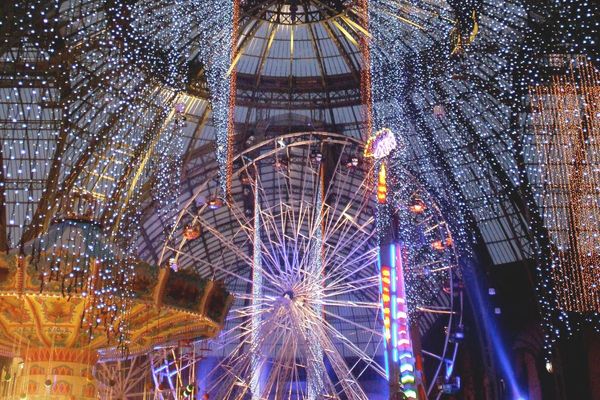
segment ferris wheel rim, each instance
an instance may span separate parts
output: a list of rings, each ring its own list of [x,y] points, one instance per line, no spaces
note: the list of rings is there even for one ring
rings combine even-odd
[[[269,157],[278,152],[277,142],[281,140],[288,140],[300,137],[309,136],[308,140],[286,143],[286,147],[298,147],[310,143],[314,143],[326,141],[333,144],[350,144],[355,146],[360,149],[364,149],[367,143],[361,139],[348,136],[342,134],[323,131],[305,131],[280,135],[270,138],[264,140],[235,154],[232,159],[232,163],[239,161],[250,161],[250,164],[245,164],[239,169],[234,171],[232,175],[238,176],[249,168],[253,164],[258,161]],[[214,167],[206,172],[207,176],[200,185],[197,186],[191,196],[181,206],[181,210],[177,215],[170,231],[164,241],[165,243],[158,258],[158,265],[164,265],[167,244],[171,242],[183,217],[189,208],[203,192],[210,182],[214,182],[218,179],[219,173],[218,167]],[[272,144],[272,150],[263,154],[255,158],[249,158],[248,154],[267,146]],[[412,178],[422,186],[416,177],[409,170],[404,170],[404,173]],[[203,205],[198,211],[200,211],[207,205]],[[218,197],[223,198],[222,194]]]

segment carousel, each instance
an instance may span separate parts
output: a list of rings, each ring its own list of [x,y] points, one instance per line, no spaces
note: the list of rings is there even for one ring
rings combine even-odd
[[[106,373],[116,365],[128,367],[130,375],[138,369],[145,378],[138,381],[139,391],[147,394],[168,391],[192,392],[194,387],[182,382],[173,386],[152,378],[161,374],[145,374],[150,368],[136,366],[136,357],[140,355],[157,354],[173,347],[217,336],[233,299],[220,282],[208,280],[192,273],[176,271],[176,266],[170,263],[160,268],[135,260],[125,259],[105,238],[103,228],[85,213],[70,212],[53,221],[47,233],[28,243],[16,253],[2,254],[0,258],[0,353],[3,357],[1,399],[49,399],[62,400],[97,399],[100,391],[110,394],[104,398],[127,398],[115,396],[120,380]],[[121,270],[128,270],[129,274],[121,274]]]

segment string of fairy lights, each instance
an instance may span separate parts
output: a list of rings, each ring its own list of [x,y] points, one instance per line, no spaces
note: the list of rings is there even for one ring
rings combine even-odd
[[[535,141],[540,161],[542,178],[545,188],[540,198],[553,247],[554,263],[551,277],[561,310],[586,314],[597,318],[600,311],[600,300],[598,296],[598,275],[596,271],[600,250],[599,233],[600,210],[596,200],[596,195],[600,189],[600,177],[597,172],[599,161],[598,136],[600,132],[596,121],[600,72],[582,56],[572,59],[559,55],[555,55],[550,61],[560,68],[567,68],[568,74],[553,76],[549,85],[538,85],[530,87]]]
[[[176,92],[184,88],[189,46],[179,47],[177,37],[189,32],[187,20],[170,13],[172,29],[151,31],[170,43],[165,54],[157,37],[148,38],[147,26],[131,24],[130,17],[141,11],[133,5],[117,1],[106,7],[103,2],[74,3],[62,8],[61,2],[41,2],[14,5],[14,13],[24,17],[12,20],[14,41],[3,47],[3,80],[7,77],[13,67],[27,63],[28,68],[18,73],[14,88],[3,91],[3,118],[18,126],[2,151],[3,159],[12,161],[3,164],[3,177],[18,189],[9,191],[5,205],[9,216],[8,247],[20,246],[22,252],[40,259],[42,289],[50,287],[52,281],[62,282],[63,290],[79,292],[88,299],[82,325],[89,329],[91,340],[99,327],[123,346],[127,340],[126,316],[132,294],[131,286],[141,217],[140,190],[150,175],[155,174],[158,209],[167,208],[166,214],[173,214],[177,207],[178,188],[183,147],[183,107],[174,101]],[[27,182],[44,181],[47,186],[31,190],[24,202],[19,201],[21,186],[27,194],[31,186]],[[101,243],[90,242],[89,231],[101,226]],[[89,260],[71,271],[64,261]],[[75,227],[69,222],[55,222],[56,218],[83,220]],[[186,14],[180,1],[176,6],[180,15]],[[24,246],[39,235],[36,246]],[[85,199],[73,207],[74,198]],[[66,253],[78,256],[59,258]],[[39,30],[39,24],[47,24],[47,28]],[[50,227],[50,236],[42,234]],[[41,126],[37,120],[49,121]],[[36,152],[30,155],[31,145]]]
[[[584,323],[600,330],[599,308],[588,295],[596,291],[590,260],[597,257],[593,236],[598,224],[594,205],[588,202],[588,197],[600,183],[595,175],[587,176],[587,169],[597,168],[599,162],[595,157],[595,126],[580,121],[594,119],[593,102],[589,92],[597,90],[598,58],[597,45],[593,38],[598,36],[598,27],[593,15],[598,15],[598,5],[591,2],[568,1],[553,4],[545,11],[548,22],[539,24],[532,30],[520,57],[515,57],[511,68],[522,73],[522,79],[514,81],[514,90],[509,99],[516,101],[520,95],[523,100],[520,109],[530,117],[524,124],[528,130],[522,136],[512,135],[520,146],[515,146],[516,158],[520,157],[529,168],[519,168],[519,184],[532,194],[525,199],[533,216],[529,225],[538,242],[536,248],[538,281],[536,289],[539,297],[545,334],[545,350],[548,371],[552,371],[552,354],[554,347],[562,335],[573,335]],[[562,156],[560,160],[548,160],[549,155]],[[581,219],[582,212],[591,216],[592,220]],[[574,103],[582,105],[575,110]]]
[[[230,0],[216,0],[211,3],[211,7],[205,7],[199,3],[193,16],[193,21],[199,28],[198,40],[201,45],[198,50],[198,57],[206,66],[206,80],[209,89],[216,143],[216,156],[220,173],[220,188],[223,196],[228,194],[229,173],[231,154],[230,135],[232,135],[230,122],[233,118],[230,101],[232,80],[230,76],[230,67],[232,60],[232,46],[234,31],[234,3]]]
[[[413,99],[418,97],[418,92],[431,91],[431,83],[427,82],[424,86],[416,88],[409,81],[410,75],[406,73],[408,59],[410,63],[420,56],[414,50],[421,48],[425,51],[433,51],[433,38],[426,31],[437,29],[448,32],[453,26],[447,20],[451,14],[446,10],[442,10],[437,14],[430,9],[422,9],[398,2],[369,1],[369,26],[372,37],[370,41],[370,57],[372,113],[372,125],[378,129],[385,127],[391,129],[395,134],[399,142],[404,143],[410,150],[423,146],[424,139],[414,136],[415,122],[406,116],[415,114],[408,108]],[[389,162],[392,172],[410,166],[425,176],[432,168],[430,164],[441,154],[430,156],[431,160],[420,157],[419,163],[414,163],[414,152],[407,159],[404,154],[406,149],[392,153]],[[457,185],[449,185],[456,193],[440,193],[439,181],[445,179],[438,174],[432,181],[424,182],[431,189],[447,199],[457,199],[456,192],[460,192]],[[455,229],[459,238],[467,238],[465,227],[459,212],[456,218]],[[419,44],[413,48],[403,37],[407,35],[407,30],[414,36],[418,35]],[[454,200],[455,208],[459,210],[467,205]],[[425,109],[430,107],[425,104],[418,104]],[[430,146],[426,146],[429,152],[435,151]],[[379,220],[385,221],[386,217]]]
[[[518,240],[522,249],[506,257],[491,250],[492,261],[518,260],[533,255],[537,260],[537,282],[548,353],[563,331],[573,332],[570,312],[591,312],[586,321],[598,324],[598,307],[592,268],[597,262],[596,228],[597,206],[588,199],[598,187],[597,158],[575,157],[581,169],[565,164],[555,165],[539,159],[548,154],[548,144],[533,139],[556,129],[562,144],[572,139],[577,129],[548,122],[565,90],[580,86],[571,96],[581,95],[587,105],[594,103],[598,72],[596,5],[589,1],[550,2],[534,6],[517,1],[477,1],[439,6],[372,0],[368,5],[370,84],[374,128],[388,127],[406,140],[409,155],[389,160],[392,172],[395,164],[409,164],[427,187],[454,210],[453,231],[466,242],[473,240],[472,228],[491,214],[503,213],[505,209],[532,214]],[[176,213],[183,152],[183,113],[175,96],[185,89],[190,58],[202,62],[210,93],[222,193],[226,194],[232,135],[232,44],[236,35],[235,10],[231,1],[214,0],[209,8],[195,0],[127,2],[67,2],[40,0],[14,4],[14,19],[2,18],[0,28],[11,32],[0,46],[4,63],[0,73],[9,83],[1,92],[2,133],[7,135],[2,146],[2,200],[7,215],[5,249],[16,248],[48,231],[54,217],[67,210],[71,194],[95,198],[91,219],[107,227],[106,240],[119,242],[130,260],[141,218],[138,195],[144,182],[154,173],[156,201],[165,216]],[[126,300],[116,305],[110,299],[129,290],[133,260],[106,274],[106,281],[96,294],[101,309],[113,314],[127,309]],[[588,73],[566,83],[567,72],[556,67],[561,76],[547,81],[540,60],[553,55],[573,60],[583,56]],[[595,109],[586,110],[585,139],[577,145],[595,155]],[[540,182],[552,173],[564,188],[562,195],[547,192]],[[580,170],[584,193],[574,191],[565,173]],[[573,265],[588,267],[592,272],[565,279]],[[560,255],[568,243],[577,242],[579,254]],[[580,219],[566,224],[561,213],[568,211]],[[529,123],[530,98],[534,104],[534,124]],[[513,204],[511,194],[521,196],[523,204]],[[573,228],[580,236],[561,233]],[[528,245],[527,231],[536,236]]]
[[[568,298],[582,303],[581,284],[594,291],[594,277],[589,273],[564,285],[565,277],[558,272],[552,242],[546,239],[553,212],[546,209],[538,194],[548,190],[539,186],[539,163],[528,126],[529,106],[527,88],[542,77],[540,57],[554,52],[587,56],[595,64],[597,27],[593,20],[598,8],[589,2],[550,3],[536,6],[507,1],[500,6],[486,1],[451,4],[452,8],[444,10],[419,9],[403,4],[371,1],[369,27],[372,36],[371,79],[373,83],[373,126],[397,126],[406,136],[410,148],[408,159],[401,161],[422,176],[427,187],[445,202],[459,240],[472,243],[488,239],[472,229],[488,218],[486,210],[497,215],[510,209],[523,211],[509,196],[523,196],[524,206],[533,217],[521,228],[524,236],[530,232],[534,240],[529,246],[526,239],[512,239],[522,242],[522,250],[506,257],[497,250],[490,254],[494,262],[500,263],[529,257],[535,251],[537,262],[537,287],[546,339],[546,358],[550,359],[552,350],[562,332],[571,334],[576,318],[567,315],[558,307]],[[570,268],[593,263],[595,251],[589,250],[584,263],[575,261]],[[594,213],[581,203],[569,206],[590,211],[588,225],[593,224]],[[411,45],[402,44],[397,38],[412,34]],[[597,311],[584,319],[598,326]],[[385,82],[386,77],[400,74],[395,82]],[[534,20],[531,13],[538,13],[546,23]],[[557,285],[569,290],[562,294],[556,292]],[[565,197],[560,197],[558,208],[565,207]],[[586,186],[592,191],[598,180]],[[472,187],[473,178],[478,179],[477,187]],[[587,160],[590,169],[596,161]],[[392,55],[386,63],[385,58],[388,53]],[[463,32],[457,40],[456,31]],[[442,32],[437,37],[431,32]]]

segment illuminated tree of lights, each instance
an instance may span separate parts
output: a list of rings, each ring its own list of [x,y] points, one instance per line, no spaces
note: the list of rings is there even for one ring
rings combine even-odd
[[[11,164],[3,162],[6,174],[3,178],[14,179],[17,184],[14,191],[2,193],[8,204],[10,246],[19,247],[39,238],[54,225],[53,219],[66,217],[75,198],[93,198],[95,203],[86,217],[102,226],[105,246],[117,249],[122,255],[121,262],[104,267],[100,274],[101,283],[89,289],[90,304],[83,326],[96,327],[99,318],[110,321],[125,318],[131,294],[134,243],[139,225],[139,190],[148,175],[147,160],[160,133],[164,104],[168,103],[169,93],[151,81],[128,51],[136,41],[124,31],[122,3],[117,1],[108,6],[102,2],[37,2],[15,3],[13,12],[24,16],[10,21],[10,37],[3,45],[2,79],[9,77],[12,66],[26,62],[31,67],[16,76],[26,84],[3,90],[2,96],[8,101],[0,109],[2,119],[8,118],[19,126],[6,141],[2,140],[3,156],[11,160]],[[127,325],[121,321],[117,328],[119,340],[124,343]],[[113,324],[100,324],[113,337]],[[23,188],[28,194],[26,203],[18,200]],[[28,181],[42,181],[33,191]],[[95,250],[82,249],[84,259]],[[29,110],[26,114],[19,111],[23,107]]]
[[[545,59],[558,55],[582,56],[597,64],[598,4],[590,1],[570,1],[536,4],[520,1],[447,1],[448,6],[430,4],[418,7],[408,3],[369,1],[370,17],[369,28],[374,38],[372,45],[372,76],[375,119],[394,127],[396,116],[393,106],[386,111],[388,97],[399,101],[404,117],[398,132],[405,133],[410,144],[408,168],[422,175],[427,187],[451,206],[454,231],[467,242],[483,240],[477,232],[479,216],[472,198],[478,190],[468,189],[465,185],[471,172],[477,177],[485,209],[500,215],[515,196],[521,198],[529,216],[525,227],[534,239],[526,245],[521,257],[526,259],[529,245],[537,263],[536,291],[541,308],[541,318],[545,333],[545,348],[548,361],[556,341],[562,333],[572,334],[574,323],[560,308],[560,295],[554,289],[555,261],[553,245],[548,230],[554,229],[545,222],[541,199],[551,196],[539,183],[543,168],[533,146],[532,134],[536,128],[531,126],[528,87],[544,80],[548,70]],[[458,53],[452,35],[457,28],[469,36]],[[400,70],[400,88],[382,83],[388,71],[393,75]],[[378,50],[385,57],[386,53],[395,54],[389,66],[378,60]],[[600,318],[594,314],[590,320],[597,328],[600,324]],[[402,36],[411,38],[402,45]],[[464,162],[471,164],[465,171]]]

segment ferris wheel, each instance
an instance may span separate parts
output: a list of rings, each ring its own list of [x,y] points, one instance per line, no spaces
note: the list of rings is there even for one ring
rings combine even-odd
[[[378,259],[378,247],[375,214],[377,206],[373,166],[361,159],[363,143],[341,135],[311,132],[285,135],[254,146],[239,154],[234,161],[232,196],[225,199],[218,197],[216,175],[199,186],[180,214],[162,253],[162,260],[181,269],[191,269],[224,280],[236,299],[222,333],[213,343],[212,353],[213,365],[203,378],[206,392],[214,399],[367,399],[382,398],[387,376]],[[462,330],[462,299],[456,250],[448,227],[433,199],[409,172],[401,173],[409,204],[394,199],[394,207],[410,210],[403,223],[410,223],[419,243],[407,267],[407,292],[418,291],[411,299],[411,325],[421,397],[437,398],[442,394],[443,383],[450,376]]]

